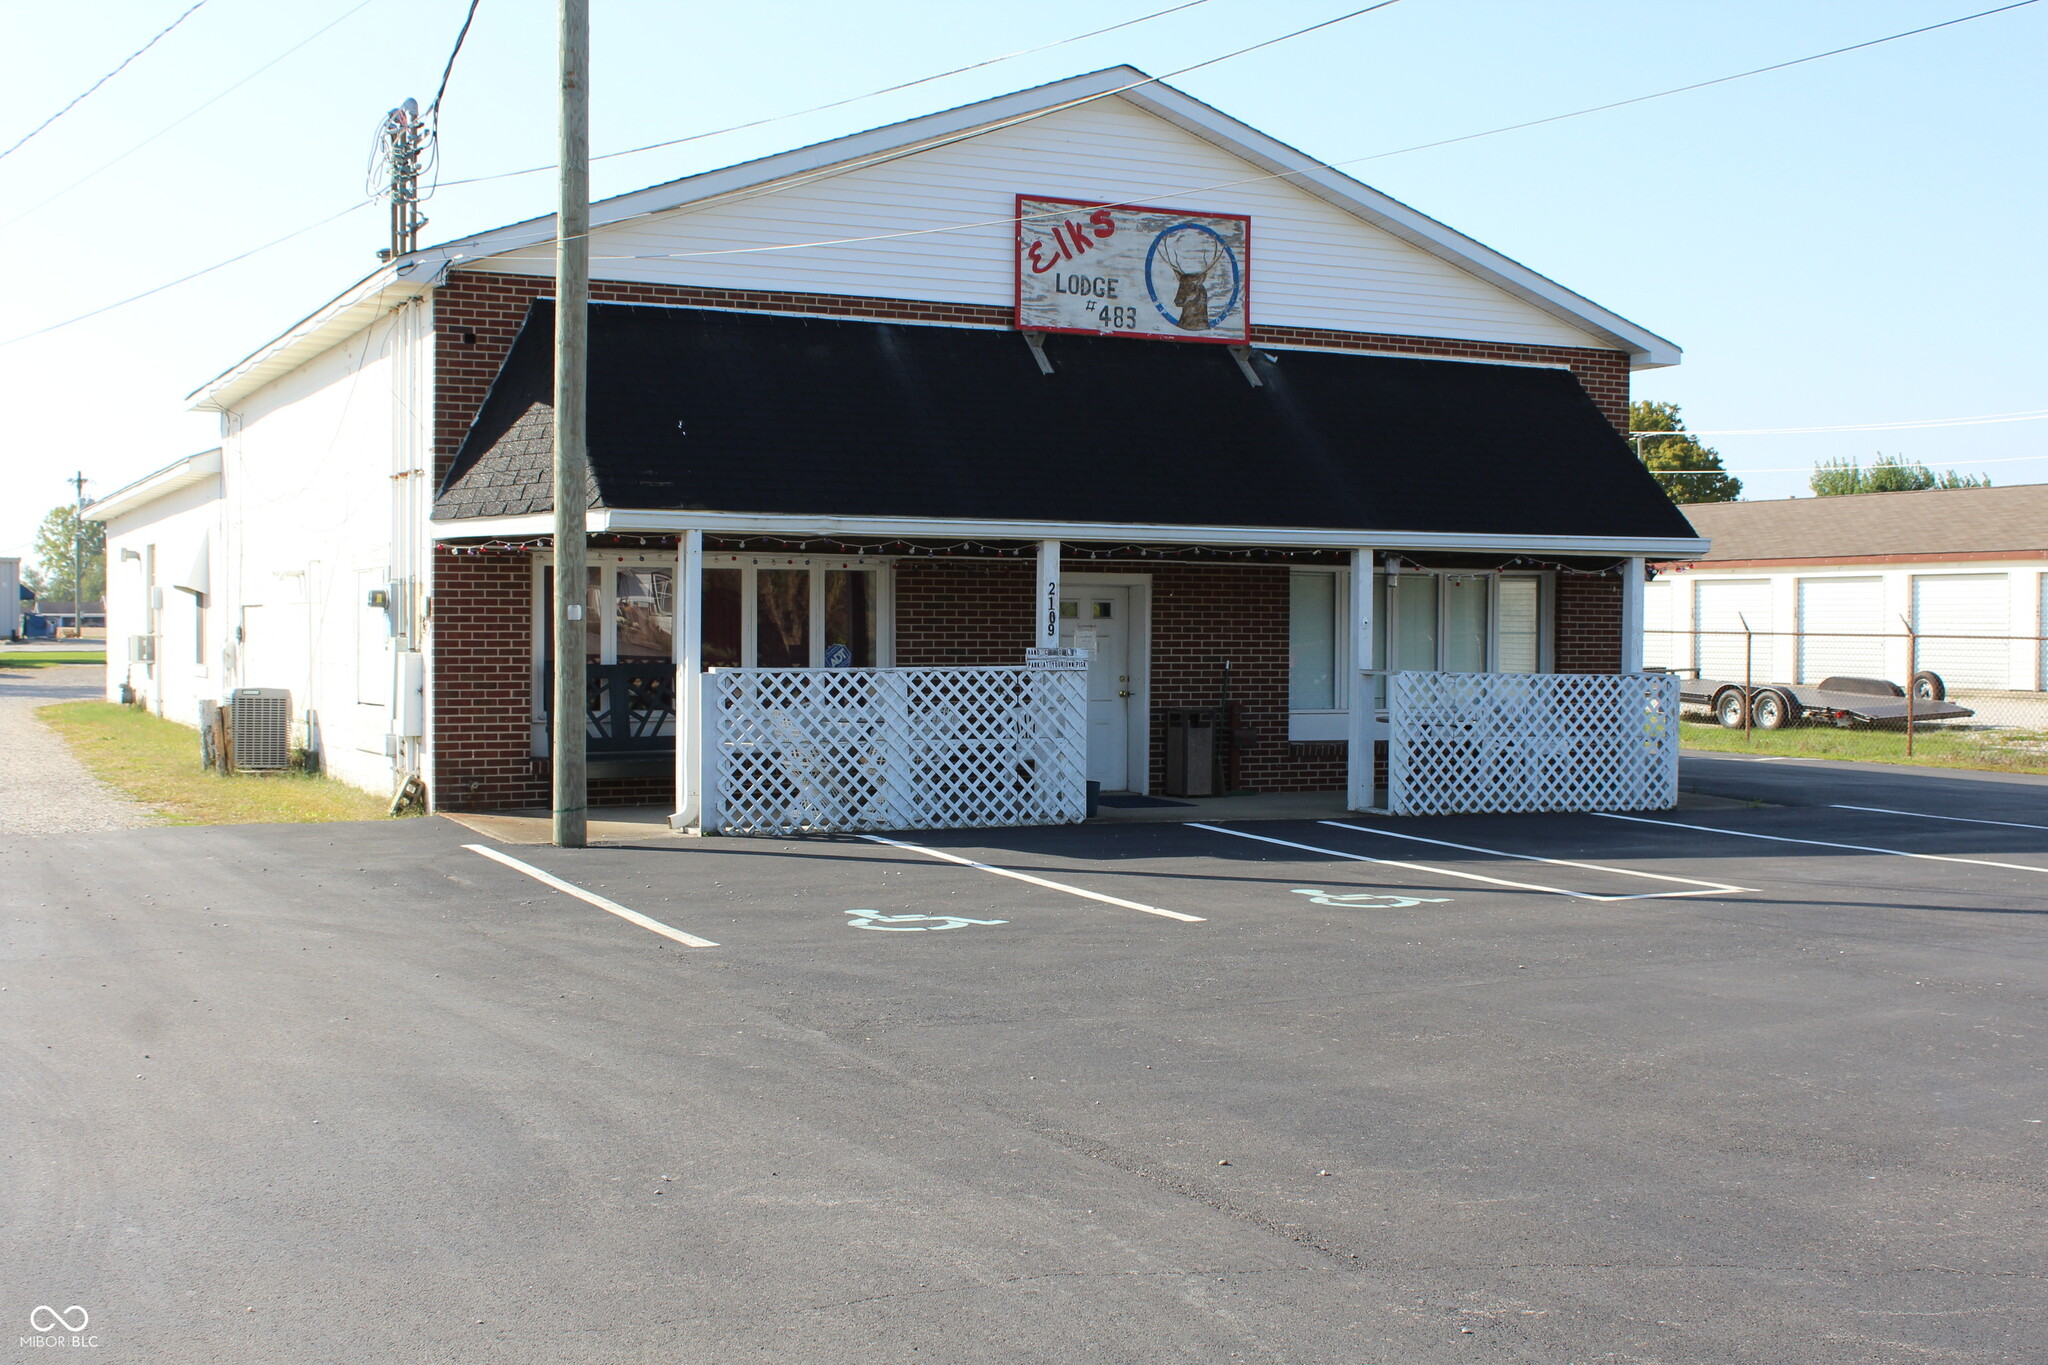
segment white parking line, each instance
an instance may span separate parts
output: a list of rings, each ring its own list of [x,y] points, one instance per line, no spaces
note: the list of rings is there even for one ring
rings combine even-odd
[[[929,847],[863,833],[862,839],[914,852],[996,875],[1104,903],[1190,923],[1206,922],[1203,918],[1115,897],[1009,869],[993,866]]]
[[[1704,888],[1696,891],[1657,893],[1626,897],[1607,897],[1602,899],[1636,899],[1717,894],[1751,893],[1751,889],[1714,881],[1677,876],[1506,851],[1407,834],[1379,828],[1329,820],[1318,822],[1329,826],[1411,841],[1438,845],[1496,856],[1519,859]]]
[[[2039,830],[2048,830],[2048,825],[2032,824],[2018,822],[1991,820],[1979,818],[1947,816],[1885,808],[1875,808],[1835,803],[1831,808],[1898,815],[1924,819],[1969,823]]]
[[[1721,894],[1718,890],[1649,893],[1644,895],[1606,896],[1545,884],[1530,883],[1448,868],[1374,857],[1347,851],[1300,843],[1197,822],[1187,822],[1188,826],[1237,837],[1325,855],[1518,889],[1537,891],[1595,902],[1608,903],[1646,899]],[[1727,892],[1739,892],[1744,888],[1728,887]]]
[[[2048,868],[1945,855],[1935,855],[1878,847],[1732,830],[1602,812],[1591,812],[1600,817],[1671,828],[1684,829],[1768,841],[1801,844],[1891,855],[1917,859],[1976,865],[2048,875]]]
[[[577,898],[637,925],[688,946],[702,948],[718,947],[717,943],[678,930],[498,851],[482,845],[469,844],[462,847],[514,869],[552,888]]]

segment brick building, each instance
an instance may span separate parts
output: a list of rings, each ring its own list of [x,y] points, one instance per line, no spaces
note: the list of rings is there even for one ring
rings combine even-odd
[[[1129,68],[1118,68],[618,197],[593,207],[588,601],[592,802],[690,804],[689,742],[702,670],[912,670],[1015,666],[1033,646],[1087,649],[1087,773],[1107,791],[1162,788],[1169,717],[1192,707],[1222,718],[1221,785],[1263,792],[1360,788],[1362,746],[1375,742],[1388,671],[1616,673],[1638,664],[1644,559],[1683,559],[1706,549],[1622,441],[1631,369],[1677,363],[1677,348],[1501,255]],[[553,220],[539,219],[403,255],[200,392],[222,415],[226,600],[275,639],[229,631],[221,677],[245,686],[286,686],[331,771],[376,788],[415,773],[447,809],[545,804],[551,433]],[[307,512],[295,522],[242,516],[284,501]]]

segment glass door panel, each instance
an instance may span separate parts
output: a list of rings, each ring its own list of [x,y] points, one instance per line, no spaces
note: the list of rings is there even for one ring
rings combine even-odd
[[[617,570],[614,600],[616,627],[616,657],[619,662],[668,661],[674,658],[674,611],[673,572],[669,569],[621,568]]]
[[[1396,622],[1387,669],[1399,671],[1430,671],[1438,669],[1438,578],[1427,574],[1407,574],[1387,579],[1388,601]]]
[[[761,569],[757,573],[757,667],[810,667],[810,571],[802,570]]]
[[[1487,652],[1489,575],[1444,575],[1441,580],[1443,597],[1442,625],[1443,633],[1443,666],[1446,671],[1471,673],[1487,671]]]
[[[876,659],[876,628],[873,573],[865,570],[825,570],[824,647],[823,663],[827,667],[874,667]]]
[[[742,667],[742,605],[743,569],[706,569],[703,573],[703,610],[702,645],[703,667]]]
[[[592,662],[601,660],[603,651],[602,568],[589,565],[584,613],[585,653]],[[543,625],[543,658],[554,658],[554,568],[550,565],[543,568],[541,614]]]

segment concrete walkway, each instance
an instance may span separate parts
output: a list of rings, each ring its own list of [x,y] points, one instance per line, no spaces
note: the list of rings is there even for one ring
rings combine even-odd
[[[90,774],[56,733],[35,718],[36,708],[58,702],[97,699],[104,695],[104,668],[97,664],[36,669],[0,669],[0,837],[75,833],[127,828],[153,823],[150,810],[112,791]]]

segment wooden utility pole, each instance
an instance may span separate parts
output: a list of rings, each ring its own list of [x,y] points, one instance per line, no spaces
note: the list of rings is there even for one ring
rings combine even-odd
[[[552,766],[553,844],[563,847],[585,847],[587,840],[586,715],[586,518],[587,479],[586,410],[589,192],[588,183],[589,0],[559,0],[560,75],[554,412],[554,699],[551,744]]]
[[[83,639],[83,614],[82,540],[83,509],[86,503],[83,493],[86,478],[80,470],[70,482],[74,483],[75,495],[73,538],[74,577],[73,586],[73,637]]]

